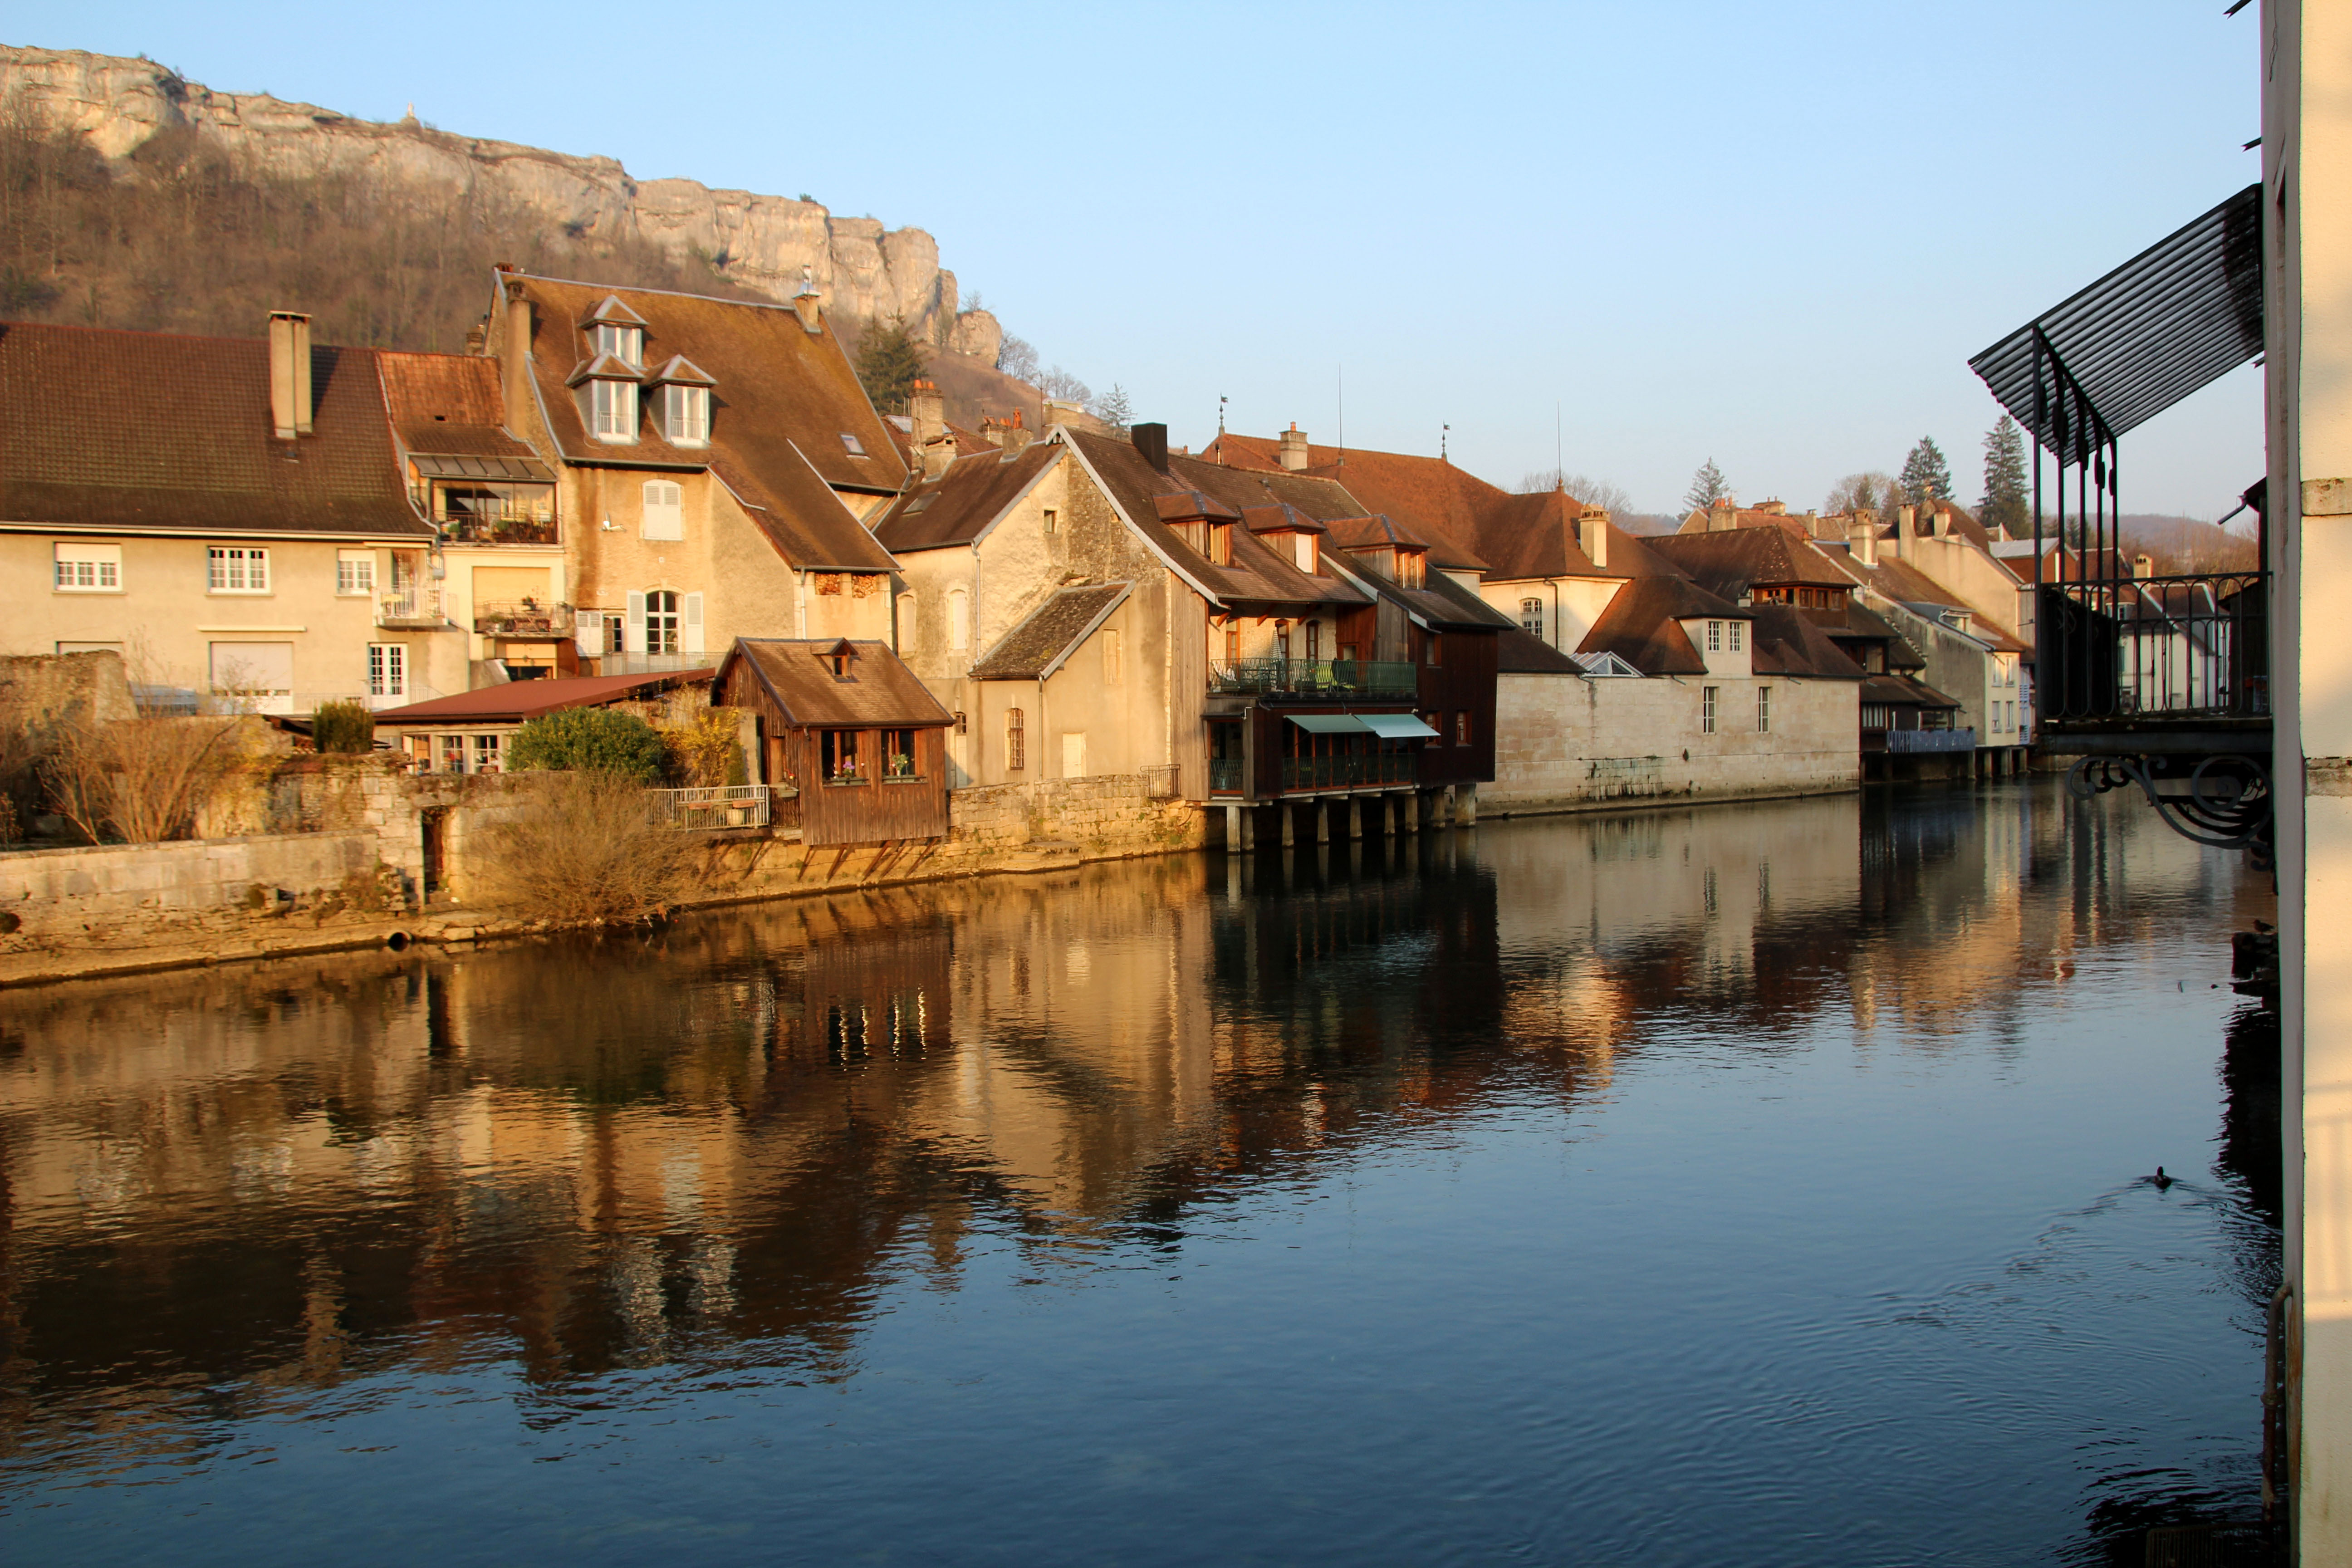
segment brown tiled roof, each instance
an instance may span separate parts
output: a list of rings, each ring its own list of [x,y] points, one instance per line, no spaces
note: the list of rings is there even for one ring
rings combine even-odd
[[[1444,629],[1498,631],[1505,627],[1517,628],[1516,623],[1439,571],[1427,573],[1423,587],[1409,589],[1378,568],[1373,560],[1350,555],[1344,558],[1344,569],[1375,585],[1379,592],[1432,626]]]
[[[314,346],[311,365],[314,434],[286,442],[274,438],[267,339],[222,339],[0,321],[0,521],[129,532],[144,530],[425,539],[434,532],[410,504],[400,472],[373,351]]]
[[[1280,469],[1220,466],[1202,458],[1171,459],[1171,470],[1182,463],[1192,465],[1180,469],[1195,484],[1244,512],[1268,505],[1285,505],[1328,524],[1356,519],[1360,522],[1376,512],[1336,477],[1290,473]],[[1386,518],[1386,525],[1412,537],[1431,551],[1433,563],[1465,570],[1483,570],[1485,563],[1458,541],[1440,536],[1417,517],[1377,513]]]
[[[1607,577],[1628,578],[1682,574],[1653,552],[1652,543],[1608,523],[1607,566],[1596,566],[1582,549],[1579,529],[1584,504],[1561,491],[1502,494],[1481,511],[1475,525],[1478,550],[1492,563],[1488,575],[1496,580],[1511,581],[1554,577]]]
[[[824,656],[845,640],[739,638],[721,661],[718,670],[722,683],[737,659],[745,659],[792,725],[819,727],[924,727],[951,723],[952,717],[883,641],[851,641],[856,655],[848,680],[836,680]]]
[[[1329,528],[1329,546],[1343,550],[1400,548],[1409,551],[1432,551],[1433,542],[1418,531],[1401,525],[1385,512],[1367,516],[1332,520]]]
[[[887,424],[874,412],[830,326],[810,334],[792,308],[643,289],[619,289],[510,273],[499,276],[533,303],[532,371],[559,454],[568,461],[628,468],[712,468],[729,475],[730,489],[754,490],[795,511],[789,527],[770,530],[773,538],[806,539],[812,554],[787,554],[796,567],[875,563],[863,569],[887,569],[887,558],[837,498],[823,508],[804,501],[809,473],[831,489],[887,494],[899,490],[907,469]],[[565,380],[588,348],[585,334],[574,324],[609,292],[645,319],[647,357],[686,354],[715,379],[709,447],[677,448],[660,438],[649,407],[642,410],[638,441],[625,446],[597,442],[589,437]],[[841,437],[856,437],[866,456],[852,456]]]
[[[1860,694],[1861,702],[1875,704],[1914,705],[1943,709],[1956,709],[1961,706],[1958,701],[1915,679],[1898,674],[1864,676]]]
[[[1650,542],[1653,552],[1716,594],[1731,600],[1756,585],[1802,584],[1848,588],[1849,579],[1834,562],[1801,535],[1772,526],[1660,537]]]
[[[1244,528],[1231,531],[1231,564],[1214,565],[1192,550],[1159,515],[1159,497],[1202,491],[1213,497],[1238,475],[1222,474],[1199,459],[1171,456],[1170,473],[1160,473],[1129,441],[1065,426],[1059,437],[1083,458],[1136,528],[1160,552],[1225,605],[1363,605],[1369,601],[1362,592],[1329,574],[1306,574]]]
[[[1750,619],[1748,615],[1697,585],[1676,576],[1634,578],[1619,589],[1578,648],[1580,653],[1612,652],[1646,675],[1705,674],[1707,667],[1677,622],[1695,617]]]
[[[783,559],[803,569],[878,573],[889,571],[897,564],[885,548],[865,529],[845,502],[805,461],[782,460],[756,477],[730,458],[714,456],[708,467],[724,483]]]
[[[647,690],[710,680],[713,669],[615,676],[527,679],[477,689],[467,692],[377,711],[374,721],[380,726],[404,727],[449,722],[518,722],[543,714],[577,708],[600,706],[631,698]]]
[[[383,351],[376,353],[378,372],[398,444],[404,455],[512,458],[541,467],[531,448],[506,429],[498,362],[485,357]]]
[[[1433,550],[1438,564],[1475,570],[1486,548],[1480,541],[1479,517],[1507,493],[1440,458],[1414,455],[1310,445],[1306,476],[1336,480],[1360,500],[1355,513],[1387,512],[1433,534]],[[1203,448],[1202,459],[1237,470],[1281,473],[1278,440],[1228,433]]]
[[[1286,531],[1322,534],[1330,531],[1325,523],[1286,502],[1275,500],[1264,505],[1241,509],[1240,516],[1244,525],[1254,533]]]
[[[1177,490],[1156,494],[1153,499],[1154,513],[1160,521],[1169,522],[1197,520],[1232,522],[1241,521],[1242,513],[1213,496],[1199,490]]]
[[[1034,443],[1010,456],[989,447],[977,455],[957,458],[941,475],[925,480],[893,502],[873,526],[877,540],[892,552],[908,552],[972,543],[1065,453],[1065,447],[1048,443]]]
[[[1818,624],[1789,605],[1763,605],[1751,607],[1751,662],[1756,673],[1859,680],[1864,672]]]
[[[1885,644],[1885,662],[1889,669],[1925,668],[1926,660],[1891,623],[1858,599],[1849,599],[1843,611],[1843,625],[1817,621],[1825,633],[1843,646],[1853,641],[1878,641]]]
[[[1127,597],[1131,586],[1126,583],[1065,587],[1051,595],[1013,627],[970,669],[974,679],[1038,679],[1052,669]]]
[[[1502,630],[1498,637],[1498,673],[1547,673],[1580,674],[1583,668],[1576,661],[1514,624]]]

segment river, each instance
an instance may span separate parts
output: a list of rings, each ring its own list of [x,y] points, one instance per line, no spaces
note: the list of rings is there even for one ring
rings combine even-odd
[[[2268,882],[2119,799],[2078,805],[2044,783],[1484,825],[1394,844],[1168,858],[712,911],[646,936],[283,961],[0,995],[0,1553],[15,1563],[520,1563],[1998,1564],[2138,1560],[2134,1526],[2255,1507],[2263,1304],[2278,1273],[2274,1025],[2229,987],[2229,932],[2271,913]]]

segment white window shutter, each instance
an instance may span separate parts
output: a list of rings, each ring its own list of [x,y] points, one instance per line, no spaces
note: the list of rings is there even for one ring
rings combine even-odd
[[[626,595],[625,608],[625,652],[643,654],[646,647],[646,595],[642,592],[631,592]]]
[[[583,609],[576,612],[575,626],[575,641],[578,652],[584,657],[599,657],[606,651],[604,645],[604,619],[601,614],[592,609]]]
[[[680,634],[680,649],[682,653],[698,654],[704,652],[704,594],[692,591],[683,595]]]

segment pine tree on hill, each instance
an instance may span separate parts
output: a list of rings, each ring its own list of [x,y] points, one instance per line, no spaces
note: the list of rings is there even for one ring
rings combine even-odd
[[[926,367],[926,347],[908,330],[902,317],[893,317],[887,321],[868,324],[860,341],[856,368],[858,377],[877,410],[886,416],[905,410],[914,382],[921,376]]]
[[[1942,453],[1931,437],[1923,437],[1907,457],[1897,482],[1908,505],[1924,506],[1933,500],[1951,499],[1952,488],[1948,466]]]
[[[1979,510],[1979,521],[1988,531],[2005,529],[2011,537],[2018,537],[2031,526],[2028,479],[2021,430],[2005,410],[1983,440],[1985,455],[1983,499]]]
[[[1722,471],[1711,456],[1696,472],[1684,505],[1685,511],[1707,510],[1714,502],[1728,494],[1728,488]]]

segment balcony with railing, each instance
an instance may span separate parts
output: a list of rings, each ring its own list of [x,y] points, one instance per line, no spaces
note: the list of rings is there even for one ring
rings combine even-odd
[[[438,585],[414,584],[404,588],[379,595],[374,616],[375,626],[386,628],[414,628],[437,627],[443,624],[446,616]]]
[[[769,785],[750,785],[647,790],[649,819],[659,826],[693,830],[769,826],[772,803]]]
[[[1212,758],[1208,765],[1210,793],[1213,795],[1238,795],[1244,793],[1244,761],[1239,758]]]
[[[2166,576],[2092,577],[2041,584],[2036,703],[2044,749],[2072,754],[2194,752],[2266,745],[2272,721],[2267,617],[2268,573],[2249,571]]]
[[[1272,696],[1295,700],[1348,700],[1366,698],[1411,699],[1418,694],[1418,667],[1410,662],[1391,661],[1288,659],[1276,658],[1212,666],[1208,688],[1213,694]]]
[[[542,604],[528,599],[517,602],[489,602],[476,604],[472,626],[477,635],[529,638],[552,638],[571,636],[573,628],[573,606],[563,604]]]
[[[1973,728],[1949,729],[1896,729],[1883,731],[1885,752],[1895,754],[1969,753],[1975,750],[1977,736]]]

